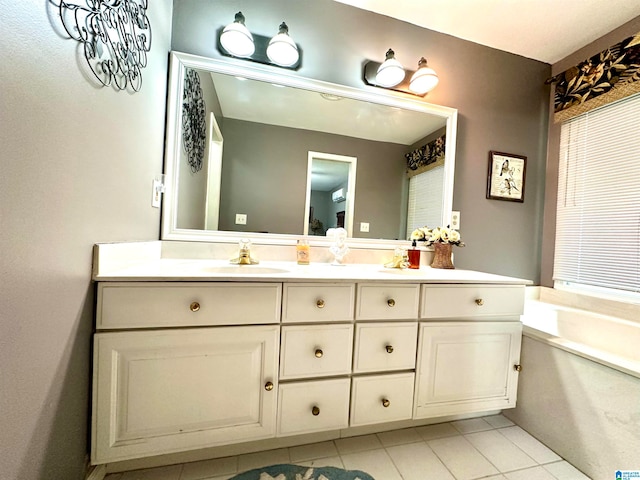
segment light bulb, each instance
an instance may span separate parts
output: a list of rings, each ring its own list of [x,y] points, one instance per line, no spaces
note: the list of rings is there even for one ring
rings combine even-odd
[[[398,60],[396,60],[392,49],[389,49],[386,53],[386,58],[385,62],[381,64],[377,71],[376,80],[377,85],[388,88],[397,85],[403,81],[405,77],[405,72],[403,67]]]
[[[298,61],[299,57],[298,47],[288,34],[288,28],[285,22],[282,22],[279,28],[279,33],[270,40],[266,51],[268,58],[274,63],[278,65],[288,67],[293,65]]]
[[[435,71],[427,66],[427,61],[423,56],[418,63],[418,70],[413,75],[410,81],[410,85],[409,87],[411,91],[417,94],[422,95],[434,89],[439,84],[439,79]]]
[[[235,21],[224,28],[220,36],[220,42],[226,51],[235,56],[240,57],[249,57],[254,53],[255,47],[252,34],[249,31],[244,24],[245,18],[241,12],[238,12],[235,16]]]

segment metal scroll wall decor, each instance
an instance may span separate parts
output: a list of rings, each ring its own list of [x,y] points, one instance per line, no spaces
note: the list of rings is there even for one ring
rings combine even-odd
[[[147,54],[151,46],[151,26],[146,13],[148,0],[85,0],[80,4],[59,0],[49,0],[58,7],[64,29],[70,37],[82,44],[84,56],[89,67],[98,81],[105,86],[112,86],[118,90],[130,89],[136,92],[141,88],[141,71],[147,64]]]
[[[546,81],[555,84],[554,103],[554,121],[558,123],[569,119],[593,109],[607,104],[633,94],[640,92],[640,31],[636,34],[622,41],[557,75]]]
[[[198,74],[195,70],[187,68],[185,73],[183,94],[182,117],[183,145],[187,155],[187,160],[192,172],[196,173],[202,169],[205,148],[206,134],[206,107],[200,83],[200,78]]]
[[[446,136],[442,135],[437,138],[414,150],[406,154],[405,157],[407,160],[407,176],[411,177],[437,166],[444,164],[445,154]]]

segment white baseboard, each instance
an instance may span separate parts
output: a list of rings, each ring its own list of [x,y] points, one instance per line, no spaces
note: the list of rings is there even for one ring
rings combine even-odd
[[[106,464],[94,466],[90,467],[87,475],[85,480],[103,480],[106,476]]]

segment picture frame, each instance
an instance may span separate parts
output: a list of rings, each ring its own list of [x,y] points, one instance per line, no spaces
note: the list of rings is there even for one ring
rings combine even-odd
[[[518,155],[495,151],[490,151],[489,155],[486,198],[490,199],[524,203],[524,198],[527,156]]]

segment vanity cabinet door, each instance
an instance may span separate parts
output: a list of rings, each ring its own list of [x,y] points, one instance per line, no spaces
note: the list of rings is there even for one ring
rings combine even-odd
[[[279,326],[253,326],[104,333],[95,334],[94,358],[92,449],[92,463],[97,464],[271,437],[275,436]]]
[[[420,324],[414,408],[414,418],[423,418],[466,413],[480,412],[515,407],[516,399],[518,372],[514,366],[519,364],[522,326],[520,322],[430,322]]]

